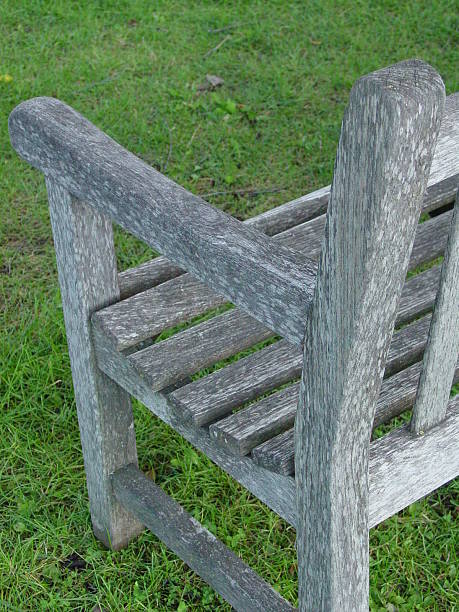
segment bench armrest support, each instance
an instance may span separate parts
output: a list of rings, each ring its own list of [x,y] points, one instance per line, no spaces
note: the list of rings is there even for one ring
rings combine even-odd
[[[53,98],[35,98],[22,103],[10,114],[9,127],[12,144],[21,157],[58,183],[76,198],[86,202],[193,274],[221,295],[227,298],[269,327],[296,344],[301,344],[304,337],[306,314],[312,299],[317,265],[306,257],[277,244],[269,238],[205,202],[155,170],[120,145],[67,105]]]

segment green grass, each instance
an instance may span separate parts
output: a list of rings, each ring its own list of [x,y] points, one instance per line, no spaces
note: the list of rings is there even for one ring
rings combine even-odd
[[[56,96],[69,103],[139,156],[198,194],[243,190],[268,191],[255,197],[241,195],[207,196],[214,204],[243,219],[329,182],[342,114],[352,82],[361,75],[407,57],[420,57],[432,63],[444,77],[448,93],[459,89],[458,16],[454,1],[339,1],[167,2],[3,0],[0,4],[0,75],[11,74],[12,80],[0,79],[0,309],[1,315],[0,512],[0,610],[90,610],[97,604],[107,610],[229,610],[218,596],[147,532],[118,554],[103,549],[92,536],[43,177],[20,161],[8,143],[7,115],[18,102],[36,95]],[[141,468],[154,471],[154,479],[294,603],[296,595],[295,536],[292,529],[137,404],[135,410]],[[371,530],[371,610],[458,610],[459,486],[457,480]],[[116,236],[121,268],[149,259],[150,250],[119,231]],[[216,92],[197,92],[207,72],[224,78],[225,85]]]

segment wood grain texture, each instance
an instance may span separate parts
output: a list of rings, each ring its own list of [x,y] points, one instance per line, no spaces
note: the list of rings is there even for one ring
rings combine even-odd
[[[233,409],[300,376],[303,360],[301,351],[286,341],[281,340],[250,355],[233,362],[206,376],[179,387],[168,396],[183,413],[184,417],[190,419],[196,424],[202,426],[225,416]],[[434,302],[440,274],[440,266],[434,267],[409,279],[405,283],[399,305],[396,324],[405,324],[431,309]],[[422,320],[394,334],[386,365],[385,376],[390,375],[420,358],[424,348],[430,319]],[[193,357],[182,350],[184,365],[198,359],[201,351],[205,360],[211,349],[201,344],[193,350]],[[200,361],[195,361],[195,367],[199,367]],[[226,342],[222,341],[222,346],[227,348]],[[212,336],[209,341],[213,346]],[[162,364],[158,360],[157,367]]]
[[[297,225],[305,223],[324,213],[328,205],[330,186],[328,186],[274,208],[244,221],[249,226],[270,236],[276,235]],[[119,274],[120,295],[123,299],[144,291],[185,273],[185,271],[171,262],[165,256],[159,256],[133,268],[127,269]],[[432,212],[453,202],[459,185],[459,174],[433,184],[428,188],[424,197],[423,212]],[[309,250],[303,249],[307,255]]]
[[[93,322],[115,341],[119,350],[133,348],[164,330],[215,308],[226,302],[224,298],[215,294],[205,284],[198,281],[190,274],[184,274],[159,286],[133,296],[93,314]],[[409,265],[410,270],[441,255],[445,247],[452,213],[448,211],[419,225],[416,234]],[[325,217],[318,217],[311,221],[276,235],[273,239],[278,241],[284,246],[300,252],[307,252],[311,258],[317,259],[320,253],[325,221]],[[408,307],[404,320],[409,320],[410,308],[407,304],[408,297],[402,296],[403,305]],[[253,332],[263,329],[263,335],[266,328],[255,321]],[[427,303],[433,289],[425,287],[425,299]],[[411,301],[411,308],[415,308],[420,291]],[[247,315],[243,312],[240,324],[245,325]],[[416,284],[410,280],[406,283],[407,288]],[[226,331],[231,336],[234,331],[232,327]],[[236,325],[236,320],[231,319],[231,326]],[[225,326],[225,317],[220,320]],[[218,332],[223,333],[223,328]]]
[[[219,445],[229,449],[235,454],[246,455],[256,446],[292,426],[295,419],[299,388],[298,384],[294,384],[254,403],[247,407],[209,426],[209,434]]]
[[[408,323],[415,318],[432,310],[439,284],[441,267],[442,266],[436,265],[435,266],[411,277],[405,282],[398,306],[397,316],[395,325],[397,326]]]
[[[209,309],[209,304],[213,309],[227,302],[226,298],[218,296],[204,284],[189,274],[185,274],[143,292],[130,297],[96,313],[93,319],[100,328],[116,342],[117,350],[124,350],[179,324],[190,320],[194,317],[204,313]]]
[[[439,133],[429,175],[428,186],[440,182],[446,178],[459,174],[459,157],[457,153],[459,146],[459,91],[447,97],[445,101],[444,113],[442,119]]]
[[[115,380],[134,397],[144,404],[150,411],[161,419],[207,456],[213,462],[228,473],[287,522],[294,525],[296,509],[296,496],[294,479],[281,476],[255,465],[249,458],[236,456],[232,453],[216,445],[205,428],[197,427],[184,420],[182,415],[167,399],[167,389],[162,393],[154,392],[143,376],[134,369],[128,357],[114,350],[108,339],[95,328],[93,334],[95,343],[98,365],[109,377]]]
[[[199,371],[252,346],[257,342],[269,339],[273,335],[272,331],[262,325],[241,311],[231,310],[187,329],[147,348],[129,355],[129,359],[135,369],[140,372],[153,390],[159,390],[176,383]],[[225,332],[231,330],[230,335]]]
[[[242,455],[248,454],[254,447],[293,426],[297,410],[299,384],[294,385],[276,392],[223,419],[212,424],[209,429],[211,436],[222,446]],[[375,426],[412,406],[416,390],[416,383],[419,378],[420,364],[416,370],[403,369],[422,357],[422,351],[426,343],[429,325],[427,317],[424,322],[418,321],[394,334],[392,343],[387,356],[386,371],[391,377],[384,382],[377,402],[373,425]],[[393,376],[401,370],[403,375]],[[192,383],[182,388],[189,387]]]
[[[459,191],[452,219],[451,227],[442,267],[441,278],[431,322],[430,330],[424,357],[422,371],[411,423],[411,432],[421,435],[431,427],[439,423],[445,416],[453,378],[459,351]]]
[[[144,163],[104,134],[70,107],[52,98],[35,98],[19,105],[10,115],[9,126],[11,141],[18,153],[46,175],[52,176],[73,195],[97,207],[114,221],[169,257],[176,265],[187,269],[215,290],[294,343],[301,343],[304,335],[304,314],[310,303],[315,277],[315,266],[307,259],[273,246],[270,240],[258,232],[205,203],[202,199],[191,194]],[[430,185],[459,173],[459,163],[455,154],[459,140],[455,121],[459,112],[459,96],[449,96],[444,131],[438,145]]]
[[[275,244],[270,238],[210,205],[164,176],[127,151],[68,106],[52,98],[35,98],[19,105],[10,116],[9,123],[12,145],[28,162],[56,180],[72,194],[89,203],[140,239],[170,258],[175,264],[186,269],[210,287],[294,343],[301,344],[304,336],[305,314],[311,301],[317,265],[306,257]]]
[[[133,370],[126,357],[114,351],[104,336],[100,336],[96,330],[94,337],[98,361],[107,375],[114,379],[155,414],[174,429],[215,463],[233,477],[291,525],[295,526],[297,518],[295,480],[289,476],[281,476],[258,466],[248,457],[238,457],[215,444],[205,429],[185,423],[181,415],[162,393],[153,392],[138,373]],[[406,483],[410,493],[406,506],[427,493],[422,482],[417,496],[416,485],[405,480],[396,484],[392,483],[393,472],[378,468],[373,477],[370,464],[370,491],[376,491],[370,495],[369,516],[369,526],[372,527],[403,507],[400,503],[400,492]],[[449,480],[447,471],[443,479],[441,463],[436,466],[432,475],[433,488],[440,486]],[[380,504],[378,488],[392,490],[395,497],[385,496],[383,508]],[[419,481],[419,474],[412,470],[408,473],[413,482]],[[439,453],[437,448],[436,459],[444,462],[448,460]],[[398,385],[393,384],[394,397]],[[441,437],[436,441],[439,448]],[[397,463],[396,452],[393,461]],[[403,471],[403,465],[399,468]]]
[[[300,376],[303,359],[301,351],[283,339],[248,356],[231,363],[220,369],[204,377],[198,379],[171,392],[168,397],[182,412],[185,418],[200,426],[206,425],[231,413],[232,410]]]
[[[234,309],[193,326],[164,340],[128,355],[128,359],[134,368],[141,374],[152,390],[159,390],[178,384],[197,372],[253,346],[254,344],[272,338],[272,332],[246,315]],[[430,314],[403,328],[394,335],[391,351],[386,366],[388,376],[422,358],[430,322]],[[291,360],[297,361],[300,353],[292,347],[291,357],[280,364],[281,376],[285,367],[288,371],[292,366]],[[104,334],[104,330],[99,328],[96,321],[93,327]],[[112,342],[113,349],[116,350],[116,344]]]
[[[408,269],[412,270],[424,263],[435,259],[443,254],[446,245],[452,214],[451,210],[428,220],[418,226],[414,243],[412,249]]]
[[[445,418],[441,423],[427,431],[424,436],[412,435],[409,424],[394,431],[372,443],[370,447],[370,498],[379,500],[377,504],[370,504],[369,523],[373,526],[451,480],[459,475],[459,394],[449,401]]]
[[[47,186],[62,301],[79,423],[93,528],[96,536],[107,546],[117,549],[126,545],[129,540],[143,529],[142,525],[123,509],[113,496],[109,479],[111,473],[124,465],[137,462],[133,414],[128,394],[97,368],[90,328],[90,317],[93,311],[119,299],[112,229],[110,221],[82,202],[76,201],[69,193],[53,180],[47,179]]]
[[[389,421],[412,407],[415,399],[422,363],[418,362],[383,381],[376,406],[373,428]],[[294,475],[294,427],[266,441],[252,450],[252,458],[256,464],[280,474],[287,475]],[[454,383],[459,382],[459,362],[454,373]],[[291,410],[293,417],[296,413],[296,405],[292,405]],[[285,408],[286,422],[288,418],[288,412]]]
[[[192,570],[196,572],[222,596],[234,609],[243,612],[250,610],[288,611],[294,609],[286,600],[235,554],[161,489],[134,466],[128,466],[117,471],[112,478],[115,495],[119,502],[151,530],[165,545],[179,556]]]
[[[368,533],[368,451],[370,434],[399,297],[403,286],[444,107],[444,86],[438,74],[420,60],[401,63],[362,78],[354,85],[343,121],[327,215],[324,246],[321,256],[313,305],[308,319],[304,350],[304,367],[295,426],[295,468],[298,496],[297,545],[299,568],[299,610],[368,610],[369,568]]]

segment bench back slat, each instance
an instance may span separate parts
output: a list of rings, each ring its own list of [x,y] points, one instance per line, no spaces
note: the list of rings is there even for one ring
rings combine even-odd
[[[423,362],[423,367],[421,375],[411,422],[411,430],[416,434],[420,435],[433,426],[437,424],[445,418],[451,387],[459,351],[459,194],[458,192],[452,218],[452,222],[441,272],[440,285],[437,295],[427,344]]]

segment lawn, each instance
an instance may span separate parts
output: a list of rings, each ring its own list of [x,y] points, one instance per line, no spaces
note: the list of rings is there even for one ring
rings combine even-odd
[[[445,80],[447,93],[459,90],[459,21],[456,2],[435,0],[370,2],[342,0],[218,2],[79,1],[3,0],[0,4],[0,334],[0,610],[98,610],[218,610],[230,607],[148,532],[120,552],[107,551],[92,537],[69,365],[43,177],[20,160],[8,144],[7,115],[21,100],[40,95],[55,96],[69,103],[130,150],[178,182],[241,220],[330,182],[341,119],[352,82],[361,75],[406,58],[419,57],[434,65]],[[140,466],[294,604],[296,596],[295,533],[288,525],[167,428],[135,404]],[[457,480],[371,530],[371,610],[459,610],[459,484]],[[118,230],[116,236],[120,270],[151,258],[150,249]],[[206,74],[218,75],[225,83],[214,91],[205,88]]]

